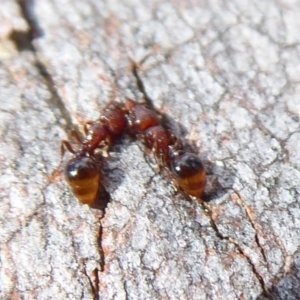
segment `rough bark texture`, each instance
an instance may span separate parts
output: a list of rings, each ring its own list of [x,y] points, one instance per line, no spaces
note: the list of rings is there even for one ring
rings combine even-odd
[[[30,1],[0,0],[0,131],[0,187],[1,299],[300,299],[300,208],[299,204],[300,184],[300,132],[299,128],[300,108],[300,2],[295,0],[199,1],[160,0],[154,1],[120,0],[107,1],[91,0],[83,1],[37,0],[34,7],[36,20],[25,7]],[[117,143],[105,164],[105,185],[111,199],[105,213],[80,205],[71,193],[60,172],[60,141],[67,138],[68,130],[99,117],[104,106],[111,101],[123,102],[126,97],[150,101],[154,108],[165,114],[168,125],[179,136],[194,146],[195,151],[201,155],[209,172],[208,192],[210,201],[200,205],[195,202],[187,202],[183,194],[174,192],[169,180],[156,172],[154,162],[146,155],[142,144],[125,137]],[[134,72],[131,60],[139,62],[139,67]],[[64,162],[72,156],[66,154]]]

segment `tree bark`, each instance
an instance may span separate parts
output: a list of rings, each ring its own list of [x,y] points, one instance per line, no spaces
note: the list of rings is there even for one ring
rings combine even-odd
[[[299,120],[300,116],[300,70],[299,37],[300,1],[180,1],[176,0],[140,1],[127,0],[115,1],[65,1],[53,0],[25,1],[0,0],[0,96],[1,137],[0,141],[1,245],[1,299],[300,299],[300,254],[299,250],[300,214],[299,198],[300,190]],[[73,155],[66,153],[61,162],[60,140],[67,140],[69,130],[82,127],[85,122],[99,118],[104,107],[111,102],[123,103],[127,97],[146,103],[162,115],[165,124],[203,159],[208,173],[208,184],[204,203],[187,200],[187,196],[174,189],[168,177],[158,173],[152,156],[146,152],[142,143],[126,135],[117,141],[104,165],[104,186],[111,197],[105,213],[79,204],[62,177],[63,164]]]

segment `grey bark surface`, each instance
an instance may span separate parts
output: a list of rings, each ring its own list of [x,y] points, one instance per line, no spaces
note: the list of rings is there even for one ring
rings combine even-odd
[[[300,184],[300,132],[299,128],[300,108],[300,1],[169,1],[164,0],[152,1],[85,1],[37,0],[34,7],[37,22],[45,34],[31,43],[25,34],[33,24],[21,14],[20,2],[0,0],[0,119],[0,191],[1,299],[300,299],[300,208],[299,204]],[[140,143],[125,136],[113,147],[111,156],[104,161],[104,185],[112,198],[104,214],[78,203],[63,179],[60,150],[61,140],[68,139],[68,130],[81,127],[85,122],[99,118],[102,108],[113,100],[123,104],[127,96],[141,102],[148,98],[153,107],[164,114],[170,128],[202,157],[209,173],[207,190],[211,200],[202,204],[186,201],[185,195],[174,191],[169,179],[157,173],[155,165]],[[136,73],[132,68],[132,59],[139,64]],[[64,162],[73,157],[67,153]]]

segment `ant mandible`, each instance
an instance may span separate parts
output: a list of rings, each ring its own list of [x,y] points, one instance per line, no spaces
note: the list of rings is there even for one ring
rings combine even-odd
[[[188,194],[195,197],[200,200],[203,195],[206,183],[206,173],[201,158],[195,154],[187,151],[183,148],[181,140],[169,131],[161,126],[157,115],[144,104],[140,104],[132,100],[128,99],[126,103],[126,116],[128,120],[129,129],[131,133],[138,137],[141,137],[145,143],[147,148],[151,149],[157,162],[160,167],[164,167],[168,169],[171,175],[171,177],[179,188]]]
[[[68,141],[62,141],[61,150],[63,156],[65,149],[74,154],[74,158],[70,159],[66,165],[64,171],[65,177],[74,194],[81,203],[93,206],[98,202],[99,194],[102,188],[101,162],[95,150],[99,149],[110,148],[116,139],[116,138],[120,136],[126,127],[127,122],[125,116],[124,111],[114,104],[105,109],[103,114],[100,119],[94,122],[87,122],[84,127],[85,138],[81,141],[77,133],[72,132],[80,143],[79,149],[76,152]]]

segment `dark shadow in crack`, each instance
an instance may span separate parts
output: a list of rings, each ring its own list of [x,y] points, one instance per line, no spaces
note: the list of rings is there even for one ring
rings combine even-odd
[[[10,34],[9,37],[10,40],[14,43],[16,47],[19,52],[26,51],[33,51],[33,47],[31,42],[30,33],[26,31],[13,30]]]
[[[266,299],[278,300],[296,300],[300,299],[300,253],[296,254],[296,255],[293,263],[289,269],[283,276],[274,280],[272,285],[269,289],[268,297],[270,297]],[[262,300],[267,298],[264,295],[260,295],[256,300]]]
[[[44,35],[44,31],[43,30],[40,26],[34,10],[35,2],[35,0],[18,0],[18,3],[20,7],[21,12],[29,27],[28,34],[28,35],[31,41],[36,38],[42,37]]]
[[[103,186],[100,186],[99,189],[98,195],[96,200],[90,207],[94,209],[98,209],[104,211],[104,213],[107,206],[111,199],[110,195]]]
[[[121,153],[126,146],[127,148],[129,142],[125,133],[112,147],[111,151],[109,152],[109,156],[103,159],[103,166],[102,170],[103,178],[103,183],[109,193],[111,193],[119,186],[120,186],[123,181],[125,177],[125,174],[123,169],[119,162]]]

